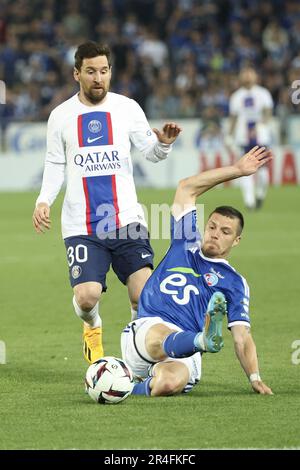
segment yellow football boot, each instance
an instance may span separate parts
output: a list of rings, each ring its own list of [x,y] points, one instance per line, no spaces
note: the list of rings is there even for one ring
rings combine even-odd
[[[104,352],[102,342],[102,328],[100,327],[95,328],[91,328],[85,325],[84,324],[83,339],[83,353],[85,358],[90,365],[104,356]]]

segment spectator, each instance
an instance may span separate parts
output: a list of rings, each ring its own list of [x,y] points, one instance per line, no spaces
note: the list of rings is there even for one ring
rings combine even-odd
[[[300,2],[282,0],[259,2],[236,0],[199,2],[195,0],[92,0],[88,2],[81,0],[62,2],[58,0],[2,0],[0,8],[0,80],[4,80],[12,96],[24,95],[24,86],[34,81],[37,87],[36,106],[41,107],[41,112],[30,114],[30,119],[46,118],[52,97],[45,98],[45,83],[49,72],[53,73],[54,94],[61,87],[60,96],[66,99],[65,93],[73,88],[65,85],[72,73],[73,56],[76,44],[90,39],[108,42],[114,53],[114,75],[118,80],[112,83],[112,89],[121,89],[138,100],[144,109],[157,93],[154,88],[165,82],[165,71],[161,76],[161,69],[168,69],[168,90],[163,92],[169,111],[174,112],[184,93],[192,93],[200,111],[211,105],[217,106],[222,115],[228,115],[228,98],[235,87],[236,76],[243,65],[254,65],[264,82],[271,82],[270,75],[277,75],[270,86],[276,113],[277,105],[281,106],[281,92],[292,84],[289,79],[291,71],[299,68],[300,20]],[[17,98],[9,114],[18,119]],[[129,77],[133,80],[134,88],[125,86],[124,81]],[[122,73],[123,77],[122,84],[119,80]],[[158,111],[153,114],[161,114],[163,110]]]

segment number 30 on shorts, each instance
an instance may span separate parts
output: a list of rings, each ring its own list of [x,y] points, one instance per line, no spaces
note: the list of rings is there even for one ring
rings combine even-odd
[[[78,263],[83,263],[87,261],[88,257],[88,253],[87,246],[86,246],[82,244],[78,244],[75,248],[71,246],[69,247],[68,247],[67,251],[68,263],[70,267],[74,264],[75,260]]]

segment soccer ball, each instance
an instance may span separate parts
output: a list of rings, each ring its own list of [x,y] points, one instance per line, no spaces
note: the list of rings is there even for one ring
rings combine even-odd
[[[132,372],[128,365],[121,359],[114,357],[105,356],[94,363],[87,369],[85,380],[86,391],[93,400],[100,404],[116,404],[126,399],[131,393],[134,385]]]

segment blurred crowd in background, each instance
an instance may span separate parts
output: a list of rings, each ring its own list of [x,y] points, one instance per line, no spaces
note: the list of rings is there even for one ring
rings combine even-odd
[[[260,83],[269,89],[275,102],[275,114],[282,119],[287,115],[297,111],[290,98],[291,83],[300,78],[300,0],[74,0],[0,0],[0,79],[5,81],[7,89],[7,104],[1,107],[2,121],[18,120],[39,121],[47,120],[52,109],[77,91],[77,85],[73,79],[74,52],[79,44],[89,39],[109,44],[113,53],[113,76],[111,90],[131,97],[138,101],[149,119],[199,117],[216,122],[228,114],[229,95],[238,87],[238,73],[242,65],[250,64],[254,65],[260,77]]]

